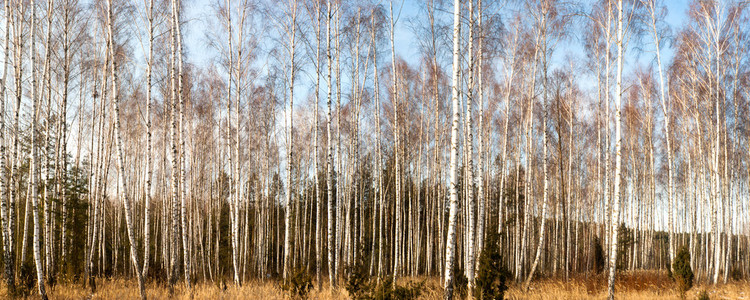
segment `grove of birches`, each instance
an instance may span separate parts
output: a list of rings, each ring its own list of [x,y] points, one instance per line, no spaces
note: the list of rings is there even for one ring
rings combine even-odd
[[[523,286],[540,277],[565,278],[604,273],[610,297],[614,296],[616,273],[631,270],[669,270],[678,249],[687,248],[696,280],[709,284],[750,276],[750,41],[750,2],[727,0],[688,0],[678,22],[667,22],[665,2],[657,0],[400,0],[209,0],[48,0],[3,0],[1,29],[0,138],[0,187],[3,283],[13,296],[22,290],[45,299],[55,284],[83,284],[94,290],[98,279],[116,277],[137,280],[142,299],[146,281],[188,287],[204,281],[239,286],[260,281],[285,282],[300,272],[311,276],[314,288],[341,288],[356,267],[370,278],[440,277],[445,299],[451,299],[457,281],[474,286],[482,250],[497,246],[509,279]]]

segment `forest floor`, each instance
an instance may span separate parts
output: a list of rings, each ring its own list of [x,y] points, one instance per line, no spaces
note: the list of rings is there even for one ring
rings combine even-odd
[[[705,290],[711,299],[750,299],[750,282],[739,281],[715,285],[696,284],[687,294],[685,298],[681,298],[673,283],[664,272],[629,272],[619,275],[616,287],[618,299],[697,299],[699,294]],[[155,283],[148,283],[147,288],[147,298],[152,299],[286,299],[287,293],[283,291],[278,283],[270,281],[262,282],[249,282],[238,288],[229,286],[225,290],[213,283],[200,283],[194,286],[191,295],[182,284],[175,286],[174,294],[170,295],[168,287]],[[505,299],[606,299],[606,278],[602,276],[586,278],[582,277],[569,280],[553,279],[540,279],[532,282],[528,292],[524,292],[519,284],[512,283],[505,295]],[[97,292],[93,294],[80,284],[60,284],[47,292],[51,299],[138,299],[138,290],[136,280],[114,279],[99,279]],[[400,285],[407,281],[424,282],[419,299],[442,299],[441,281],[435,277],[428,278],[412,278],[399,280]],[[308,299],[350,299],[345,289],[331,290],[325,284],[322,290],[311,289]],[[5,286],[0,285],[0,298],[7,299]],[[35,293],[29,299],[38,299]]]
[[[698,299],[700,294],[705,291],[711,299],[750,299],[750,281],[731,281],[726,284],[709,285],[698,281],[682,298],[675,284],[668,276],[667,271],[629,271],[618,274],[615,288],[617,299]],[[599,276],[573,278],[569,280],[557,279],[540,279],[531,282],[528,292],[524,292],[520,284],[512,284],[505,295],[505,299],[532,299],[536,300],[549,299],[606,299],[607,293],[607,278],[604,274]]]

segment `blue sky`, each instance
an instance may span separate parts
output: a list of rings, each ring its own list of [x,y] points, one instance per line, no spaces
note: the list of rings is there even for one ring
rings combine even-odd
[[[185,44],[186,48],[190,53],[190,57],[186,58],[192,63],[201,64],[208,63],[212,57],[216,50],[210,48],[205,38],[207,30],[211,30],[208,26],[204,26],[206,22],[202,21],[206,18],[213,18],[213,9],[212,4],[217,0],[188,0],[185,4],[184,18],[187,22],[189,29],[185,37]],[[396,24],[396,30],[394,35],[397,55],[401,56],[408,61],[414,61],[418,59],[418,50],[412,42],[414,38],[412,30],[408,28],[407,19],[412,18],[418,14],[420,2],[412,0],[394,1],[394,14],[399,18]],[[387,6],[389,1],[382,1],[382,5]],[[401,10],[401,15],[398,17],[399,9]],[[342,1],[346,4],[346,0]]]
[[[214,58],[215,49],[211,49],[206,40],[206,31],[211,29],[204,20],[212,17],[212,4],[217,0],[188,0],[185,5],[184,17],[187,22],[187,28],[185,38],[185,46],[189,55],[185,58],[190,62],[199,65],[204,65]],[[396,52],[408,62],[416,64],[419,58],[418,48],[413,30],[409,26],[408,21],[424,11],[419,7],[421,1],[415,0],[394,1],[395,14],[400,13],[395,32],[396,46]],[[666,21],[672,28],[673,32],[682,26],[689,2],[685,0],[670,0],[664,2],[668,9]],[[569,45],[556,50],[556,56],[560,57],[581,52],[577,41],[571,41]],[[669,51],[665,51],[664,55],[667,62],[671,56]],[[449,12],[442,11],[437,14],[443,14],[450,18]],[[641,54],[641,60],[652,55]],[[389,1],[383,1],[382,5],[387,6]],[[589,5],[590,1],[583,1],[585,5]],[[502,8],[498,13],[503,13]]]

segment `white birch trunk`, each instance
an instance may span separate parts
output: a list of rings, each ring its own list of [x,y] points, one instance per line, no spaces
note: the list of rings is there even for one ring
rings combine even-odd
[[[139,294],[142,299],[146,299],[143,278],[141,272],[141,267],[138,258],[132,219],[131,215],[130,204],[127,193],[125,177],[122,139],[121,134],[119,102],[119,91],[117,69],[117,60],[115,56],[115,47],[113,33],[113,0],[108,0],[108,15],[107,15],[109,54],[111,61],[112,90],[112,101],[114,105],[114,125],[117,157],[116,161],[118,170],[118,184],[120,193],[120,197],[125,209],[126,226],[130,245],[130,255],[137,278],[139,286]]]
[[[336,202],[333,191],[333,181],[335,180],[333,166],[333,145],[331,125],[332,121],[331,101],[332,99],[332,59],[331,36],[331,31],[332,11],[331,0],[327,0],[327,20],[326,24],[327,28],[326,36],[327,44],[327,64],[328,68],[327,81],[328,88],[327,97],[327,186],[327,200],[328,204],[327,215],[327,247],[329,282],[332,289],[336,286],[334,265],[335,267],[334,234],[334,205]]]
[[[464,178],[465,184],[466,205],[467,227],[465,240],[467,245],[466,252],[467,259],[464,267],[468,283],[468,290],[469,298],[472,299],[473,295],[475,271],[475,243],[476,239],[475,235],[476,223],[476,201],[474,191],[475,180],[474,175],[473,152],[473,138],[472,113],[473,109],[475,84],[474,80],[475,68],[475,64],[473,47],[474,41],[474,15],[473,0],[469,0],[469,25],[468,58],[469,63],[466,102],[466,111],[464,119],[465,125],[465,146],[464,150],[466,159],[465,170],[466,177]]]
[[[384,259],[383,255],[384,235],[383,236],[385,217],[385,210],[383,182],[383,176],[381,140],[380,106],[378,69],[377,58],[377,52],[375,25],[375,19],[373,15],[372,24],[372,29],[373,57],[374,87],[375,109],[376,131],[376,148],[377,186],[377,212],[373,213],[373,219],[376,213],[379,215],[378,226],[378,266],[377,277],[380,278],[383,276],[383,269]],[[373,236],[375,236],[375,231],[373,231]]]
[[[543,109],[544,113],[542,126],[543,136],[542,144],[543,150],[543,188],[542,211],[539,217],[541,222],[539,229],[540,233],[534,260],[524,285],[524,289],[527,290],[535,272],[539,262],[544,241],[545,233],[546,216],[548,205],[547,201],[548,197],[549,182],[548,169],[548,159],[547,154],[548,150],[547,139],[547,122],[548,94],[547,83],[548,79],[547,50],[547,36],[546,38],[547,29],[546,16],[548,12],[546,8],[541,17],[541,28],[540,28],[542,43],[543,79],[543,91],[544,95],[543,104]],[[527,184],[531,184],[530,180]]]
[[[14,261],[13,249],[12,245],[14,240],[13,233],[11,229],[14,216],[9,213],[9,206],[14,206],[12,202],[8,205],[6,201],[8,193],[6,163],[6,133],[5,120],[6,116],[5,103],[7,88],[7,77],[10,58],[10,50],[9,45],[11,25],[11,11],[10,0],[5,0],[6,24],[5,32],[4,49],[5,57],[3,65],[3,69],[2,86],[0,86],[0,212],[2,219],[2,233],[5,265],[4,272],[6,286],[10,294],[14,293],[15,288]]]
[[[321,228],[322,217],[321,207],[322,203],[319,188],[319,161],[319,132],[318,128],[319,124],[319,113],[318,108],[320,100],[320,93],[321,61],[320,57],[321,31],[321,5],[320,1],[316,1],[315,7],[316,19],[317,21],[315,30],[316,38],[315,62],[316,72],[315,87],[314,122],[313,126],[314,134],[314,160],[313,164],[314,180],[314,188],[316,208],[315,240],[316,246],[316,277],[318,290],[322,290],[322,280],[321,271],[322,257],[321,253],[322,249]]]
[[[485,182],[485,164],[484,156],[485,154],[485,133],[484,135],[485,126],[483,72],[483,44],[484,32],[482,26],[482,0],[478,0],[478,21],[479,35],[477,57],[478,94],[479,98],[479,132],[478,175],[477,179],[478,189],[478,197],[477,201],[478,205],[477,214],[476,230],[474,258],[475,265],[472,267],[475,271],[479,269],[479,260],[475,258],[480,257],[483,248],[485,224]]]
[[[716,202],[712,210],[713,219],[711,223],[713,237],[712,241],[714,245],[713,274],[712,283],[717,283],[719,278],[721,263],[720,259],[722,246],[721,237],[723,230],[718,226],[720,209],[722,205],[722,196],[720,195],[721,179],[719,172],[719,160],[721,127],[720,96],[720,80],[718,79],[720,75],[721,49],[720,47],[721,39],[719,31],[721,27],[721,19],[719,14],[721,13],[720,1],[715,2],[716,23],[713,29],[715,48],[715,64],[716,68],[715,72],[714,81],[713,95],[715,99],[715,133],[713,165],[712,172],[713,176],[712,201]]]
[[[287,114],[287,128],[288,132],[287,141],[287,183],[288,187],[286,195],[285,208],[284,243],[284,258],[283,277],[285,281],[288,279],[290,270],[290,261],[292,248],[291,243],[291,219],[292,209],[291,202],[293,198],[292,168],[293,150],[293,114],[294,80],[295,65],[294,63],[296,36],[296,1],[292,1],[290,4],[291,15],[289,43],[290,49],[289,92],[289,104]]]
[[[452,85],[451,97],[452,105],[452,119],[450,161],[450,203],[445,260],[444,291],[444,300],[451,300],[453,297],[453,269],[455,258],[456,234],[458,207],[458,145],[460,109],[459,104],[459,86],[458,77],[460,66],[459,61],[460,17],[460,0],[454,0],[453,25],[453,52]]]
[[[154,4],[153,0],[148,0],[147,16],[149,31],[149,47],[146,76],[147,83],[146,96],[147,102],[146,111],[147,144],[146,173],[146,197],[144,205],[144,254],[143,269],[142,273],[144,277],[148,276],[148,272],[150,263],[150,209],[152,198],[152,192],[151,194],[153,172],[152,167],[152,125],[151,120],[152,98],[152,71],[154,43]]]
[[[614,300],[618,238],[618,224],[620,217],[620,200],[621,146],[621,110],[622,88],[623,40],[623,11],[622,0],[618,0],[617,3],[617,57],[616,55],[617,63],[615,97],[615,166],[613,198],[611,224],[610,228],[611,232],[611,244],[609,257],[608,299]]]
[[[180,14],[181,6],[179,0],[172,0],[173,24],[175,30],[177,65],[177,95],[179,110],[179,129],[180,155],[179,159],[180,163],[180,228],[183,252],[183,260],[184,270],[183,270],[187,288],[191,289],[191,264],[189,252],[190,248],[190,244],[188,240],[187,208],[186,181],[186,173],[185,118],[185,112],[186,108],[183,97],[183,66],[181,22]]]
[[[400,158],[400,146],[399,116],[398,109],[399,105],[398,80],[398,75],[396,63],[395,45],[394,41],[395,21],[393,13],[393,1],[389,1],[390,21],[390,38],[391,42],[392,72],[392,96],[394,123],[393,127],[394,135],[394,155],[395,161],[394,165],[395,173],[395,204],[394,208],[395,220],[395,228],[394,237],[393,274],[394,278],[398,276],[400,271],[400,262],[402,258],[401,252],[403,247],[402,243],[403,231],[401,212],[402,189],[401,182],[402,162]]]
[[[31,143],[30,184],[30,189],[33,218],[34,223],[33,234],[33,251],[37,276],[38,290],[42,299],[47,299],[44,281],[44,266],[42,265],[41,248],[41,234],[37,188],[37,176],[40,166],[38,165],[36,149],[36,136],[38,111],[37,94],[36,50],[35,42],[36,38],[36,5],[35,0],[31,0],[32,15],[31,24],[31,57],[32,79],[32,93],[31,97],[32,105],[31,136]]]
[[[656,24],[657,21],[656,0],[648,0],[647,5],[651,18],[651,27],[653,40],[654,44],[659,78],[659,84],[660,102],[664,115],[664,127],[666,148],[667,160],[667,177],[668,179],[667,194],[669,206],[668,216],[669,242],[669,267],[671,270],[675,252],[674,238],[673,191],[673,178],[672,171],[673,163],[671,147],[670,130],[670,114],[667,106],[666,97],[669,87],[667,82],[665,85],[660,50],[660,38]]]
[[[173,291],[173,287],[177,280],[178,264],[178,250],[180,242],[180,207],[179,178],[180,170],[179,166],[178,137],[178,98],[177,75],[176,52],[178,51],[176,47],[176,27],[177,25],[174,7],[176,5],[174,0],[171,0],[170,41],[171,52],[169,58],[169,62],[171,69],[169,74],[171,83],[169,87],[170,91],[171,110],[170,115],[170,147],[171,154],[170,158],[171,170],[171,227],[171,243],[169,257],[169,281],[170,291]]]

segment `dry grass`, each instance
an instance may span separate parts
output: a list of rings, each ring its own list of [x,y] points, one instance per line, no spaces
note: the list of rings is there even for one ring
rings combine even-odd
[[[520,285],[513,284],[506,293],[506,299],[532,299],[536,300],[551,299],[605,299],[607,295],[606,282],[606,276],[599,276],[587,278],[574,278],[568,281],[549,279],[542,279],[532,282],[526,293]],[[618,275],[615,288],[618,299],[683,299],[665,272],[644,271],[626,272]],[[706,289],[711,299],[750,299],[750,283],[743,281],[725,284],[711,285],[697,284],[687,292],[685,299],[697,299],[699,293]]]
[[[170,294],[168,287],[162,284],[152,283],[146,284],[147,299],[193,299],[198,300],[229,299],[266,299],[270,300],[283,299],[289,299],[288,294],[282,290],[278,282],[274,281],[251,281],[238,288],[228,284],[226,289],[221,288],[218,284],[209,282],[194,285],[191,292],[182,284],[176,285],[173,294]],[[59,284],[47,292],[50,299],[139,299],[137,281],[130,279],[99,279],[97,281],[97,292],[93,294],[81,284]],[[398,280],[400,285],[410,281],[415,282],[424,282],[421,299],[442,299],[442,288],[437,278],[410,278]],[[308,294],[308,299],[323,299],[340,300],[349,299],[348,293],[343,288],[332,290],[325,283],[320,291],[314,288]],[[7,299],[7,291],[4,285],[0,284],[0,299]],[[39,299],[38,294],[34,294],[28,299]]]
[[[175,286],[174,294],[170,294],[166,286],[151,282],[147,286],[147,295],[150,299],[288,299],[287,295],[275,281],[251,281],[240,287],[229,286],[225,290],[215,283],[200,283],[193,287],[192,292],[186,290],[184,285]],[[506,294],[506,299],[604,299],[606,295],[606,278],[602,276],[588,278],[584,277],[574,278],[566,282],[558,279],[540,279],[532,283],[528,292],[523,291],[519,285],[512,284]],[[619,275],[616,288],[619,299],[682,299],[664,272],[629,272]],[[92,294],[80,284],[58,285],[48,293],[51,299],[138,299],[138,289],[135,280],[115,279],[99,279],[97,293]],[[744,281],[717,285],[696,285],[688,292],[686,299],[696,299],[698,294],[705,289],[712,299],[750,299],[750,283]],[[441,281],[437,277],[400,279],[398,284],[404,284],[409,281],[424,282],[424,287],[420,299],[442,299]],[[321,291],[314,289],[310,292],[309,299],[349,299],[348,293],[344,289],[330,290],[325,283]],[[0,299],[6,299],[6,291],[4,286],[0,286]],[[29,299],[39,299],[35,294]]]

